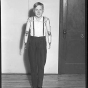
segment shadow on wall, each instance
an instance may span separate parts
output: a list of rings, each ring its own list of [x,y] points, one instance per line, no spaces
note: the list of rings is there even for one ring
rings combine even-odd
[[[25,49],[24,50],[23,58],[24,62],[24,65],[26,70],[26,74],[27,74],[30,85],[31,85],[31,79],[29,75],[31,72],[29,59],[31,58],[29,57],[28,56],[28,42],[27,44],[27,48]],[[19,45],[20,51],[22,49],[24,41],[25,34],[26,28],[26,23],[24,23],[22,27],[22,29],[20,41],[20,47]],[[34,8],[30,9],[28,13],[28,17],[30,17],[34,16],[33,9]],[[29,34],[30,34],[30,33],[29,32]]]
[[[31,8],[28,13],[28,17],[36,16],[35,15],[33,11],[33,8]]]

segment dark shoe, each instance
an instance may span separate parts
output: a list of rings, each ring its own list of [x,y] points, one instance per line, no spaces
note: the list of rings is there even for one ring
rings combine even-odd
[[[36,87],[39,88],[43,88],[41,87]]]

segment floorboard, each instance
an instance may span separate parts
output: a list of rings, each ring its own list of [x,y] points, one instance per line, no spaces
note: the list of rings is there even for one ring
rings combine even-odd
[[[43,88],[86,88],[85,85],[85,75],[83,74],[70,74],[72,75],[68,74],[64,74],[66,75],[44,75],[43,86]],[[21,75],[3,75],[1,76],[2,80],[1,85],[2,83],[2,88],[31,88],[31,76],[29,75],[23,75],[19,74]]]

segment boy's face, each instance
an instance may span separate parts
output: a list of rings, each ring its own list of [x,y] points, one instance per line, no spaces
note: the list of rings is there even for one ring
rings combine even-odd
[[[43,9],[41,5],[38,5],[34,10],[35,14],[38,18],[42,16],[43,13]]]

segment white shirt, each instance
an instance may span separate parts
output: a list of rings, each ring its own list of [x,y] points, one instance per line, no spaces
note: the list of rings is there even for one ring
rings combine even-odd
[[[31,36],[42,37],[40,36],[46,36],[46,27],[44,22],[44,35],[43,34],[43,16],[39,21],[35,18],[37,17],[34,17],[34,30],[33,29],[33,21],[32,19],[31,23],[30,27],[31,25],[30,29],[31,33],[30,34]],[[34,36],[33,33],[33,31],[34,32]]]

